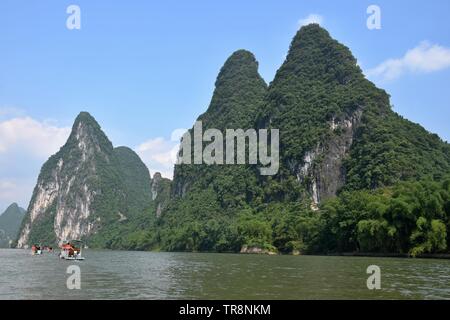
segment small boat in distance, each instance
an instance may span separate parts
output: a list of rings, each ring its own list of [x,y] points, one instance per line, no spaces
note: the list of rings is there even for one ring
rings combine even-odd
[[[32,249],[32,255],[42,255],[42,250],[40,246],[38,245],[32,245],[31,251]]]
[[[82,255],[82,249],[83,245],[81,240],[70,240],[72,241],[67,241],[62,243],[61,248],[61,252],[59,255],[60,259],[69,260],[85,260],[85,259]],[[78,247],[76,244],[74,243],[78,243]]]

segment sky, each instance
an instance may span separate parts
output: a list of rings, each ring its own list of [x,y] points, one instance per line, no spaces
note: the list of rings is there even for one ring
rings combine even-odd
[[[328,30],[333,37],[350,48],[367,77],[389,93],[394,110],[450,142],[450,32],[450,0],[423,1],[347,0],[336,1],[225,0],[146,1],[130,0],[43,0],[39,1],[1,0],[0,5],[0,213],[13,201],[26,208],[42,164],[63,145],[69,134],[72,123],[80,111],[88,111],[95,117],[115,146],[125,145],[134,149],[148,166],[152,175],[157,171],[170,178],[172,174],[172,156],[177,144],[177,133],[191,127],[197,117],[207,109],[213,92],[215,79],[223,63],[236,49],[252,50],[259,62],[259,72],[269,84],[284,60],[291,40],[300,26],[314,21]],[[366,12],[370,4],[380,8],[380,29],[369,29],[366,22],[373,12]],[[72,11],[67,12],[69,5],[77,5],[80,10],[80,29],[68,28],[67,19],[73,27]]]

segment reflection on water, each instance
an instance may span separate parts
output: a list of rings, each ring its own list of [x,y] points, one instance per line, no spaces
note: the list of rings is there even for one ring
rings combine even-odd
[[[72,262],[59,260],[56,254],[47,253],[41,256],[31,256],[28,250],[0,250],[0,299],[450,299],[450,260],[435,260],[349,257],[283,256],[268,256],[221,254],[169,253],[102,251],[84,250],[85,262]],[[366,270],[369,265],[378,265],[382,271],[381,290],[375,291],[368,290],[366,284],[367,277]],[[73,263],[81,267],[81,290],[68,290],[65,283],[70,274],[66,274],[67,267]]]

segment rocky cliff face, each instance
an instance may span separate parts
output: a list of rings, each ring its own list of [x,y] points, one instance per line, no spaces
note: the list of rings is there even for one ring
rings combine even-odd
[[[151,195],[155,208],[155,215],[158,219],[160,217],[163,211],[168,204],[170,199],[171,186],[171,182],[169,179],[163,178],[159,172],[156,172],[153,177],[151,183]]]
[[[22,226],[17,245],[19,248],[26,247],[32,243],[56,243],[62,240],[77,239],[88,239],[95,234],[104,231],[110,224],[123,219],[135,209],[142,210],[150,200],[150,177],[148,171],[137,156],[130,150],[114,149],[111,143],[101,129],[97,122],[87,113],[81,113],[77,118],[73,126],[72,132],[67,142],[58,153],[51,157],[43,166],[28,209],[28,213]],[[140,185],[137,189],[130,188],[134,184]]]
[[[151,192],[152,200],[156,200],[159,194],[159,190],[161,185],[162,177],[160,173],[158,172],[156,173],[155,173],[152,179],[151,186]]]
[[[318,144],[313,150],[307,151],[302,161],[300,166],[297,164],[291,165],[291,170],[296,174],[297,178],[300,183],[305,183],[312,200],[312,208],[316,211],[320,202],[336,195],[339,190],[345,185],[346,179],[346,174],[344,166],[344,161],[349,155],[357,129],[361,123],[362,111],[363,110],[359,109],[351,115],[341,120],[333,118],[330,123],[330,131],[326,139]]]

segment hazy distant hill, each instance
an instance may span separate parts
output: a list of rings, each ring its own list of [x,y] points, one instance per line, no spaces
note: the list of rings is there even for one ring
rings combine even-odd
[[[25,215],[26,211],[18,206],[15,202],[7,208],[5,212],[0,215],[0,247],[4,248],[8,248],[10,245],[10,241],[14,241],[17,238],[20,226]]]

